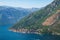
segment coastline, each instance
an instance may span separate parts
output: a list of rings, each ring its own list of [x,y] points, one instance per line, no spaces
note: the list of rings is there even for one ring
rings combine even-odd
[[[41,35],[43,33],[39,33],[35,31],[36,32],[30,31],[27,29],[18,29],[20,30],[13,29],[9,29],[9,31],[21,33],[25,33],[23,34],[27,33],[30,34],[28,33],[39,34]]]
[[[30,34],[28,33],[38,34],[42,35],[42,33],[37,32],[33,32],[32,30],[32,32],[27,29],[21,29],[17,30],[12,28],[13,29],[9,29],[9,31],[20,33],[25,33],[23,34],[27,33]],[[52,32],[52,35],[60,35],[60,33],[54,32]]]

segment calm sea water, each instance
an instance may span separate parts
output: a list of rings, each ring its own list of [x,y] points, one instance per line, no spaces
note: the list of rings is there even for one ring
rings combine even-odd
[[[9,31],[8,30],[9,27],[11,27],[11,25],[6,25],[4,26],[0,26],[0,40],[60,40],[60,36],[52,35],[46,35],[48,34],[43,35],[31,34],[27,34],[17,33]]]

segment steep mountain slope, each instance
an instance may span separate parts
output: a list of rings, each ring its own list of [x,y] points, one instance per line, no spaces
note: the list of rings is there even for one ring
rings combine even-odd
[[[58,22],[56,20],[60,21],[58,20],[59,18],[57,20],[57,16],[58,16],[59,16],[58,12],[59,14],[58,10],[60,10],[60,0],[54,0],[53,2],[42,9],[29,15],[24,18],[19,22],[16,24],[11,28],[10,29],[14,31],[22,32],[29,33],[53,33],[54,35],[55,32],[58,33],[58,31],[53,31],[53,29],[56,30],[58,30],[53,28],[57,28],[55,26],[58,26]],[[59,26],[58,28],[60,29]],[[57,15],[55,14],[57,13]],[[50,20],[50,21],[49,22],[49,20]],[[57,25],[55,25],[55,24],[56,24]],[[59,33],[60,33],[60,32],[59,31]]]
[[[32,13],[33,10],[26,9],[22,8],[17,8],[6,6],[0,6],[0,25],[3,25],[14,24],[20,20],[20,19],[29,14]],[[36,10],[35,9],[35,11],[36,11]]]
[[[47,26],[48,27],[47,30],[51,32],[53,33],[51,34],[55,34],[60,35],[60,10],[56,10],[58,11],[56,13],[52,15],[48,18],[42,23],[43,26]]]
[[[47,18],[45,22],[42,23],[42,25],[47,26],[49,26],[55,23],[57,20],[59,14],[55,13],[57,14],[52,15],[52,16]],[[57,10],[57,12],[58,12],[58,11]],[[60,11],[59,10],[59,12],[60,12]]]

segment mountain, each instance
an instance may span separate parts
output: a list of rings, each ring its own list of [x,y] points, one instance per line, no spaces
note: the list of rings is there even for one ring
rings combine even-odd
[[[49,33],[53,34],[60,35],[60,0],[54,0],[54,1],[45,7],[38,11],[34,12],[22,19],[20,21],[10,28],[12,31],[16,32],[29,33],[34,33],[39,34],[43,33],[41,34]]]
[[[0,6],[0,25],[6,25],[11,24],[9,25],[14,24],[17,22],[22,18],[25,16],[26,16],[31,13],[33,12],[31,11],[35,12],[34,11],[38,11],[36,10],[33,11],[32,8],[31,10],[23,8],[21,8],[15,7],[17,8],[13,7],[5,6]]]

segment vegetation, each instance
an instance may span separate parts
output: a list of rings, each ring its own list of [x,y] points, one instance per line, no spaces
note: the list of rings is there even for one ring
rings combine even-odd
[[[60,0],[54,0],[51,4],[48,5],[42,9],[36,12],[35,12],[23,18],[23,19],[21,19],[20,21],[11,28],[17,30],[24,28],[24,29],[32,30],[32,29],[36,31],[38,30],[38,32],[40,32],[40,33],[46,33],[46,32],[49,33],[52,32],[55,27],[55,26],[53,27],[53,25],[50,26],[44,26],[42,24],[47,18],[53,15],[57,12],[57,10],[60,10]],[[42,29],[42,30],[38,30],[38,29]],[[58,26],[60,26],[59,24]],[[56,23],[54,24],[55,25]],[[59,28],[59,27],[58,27]]]

